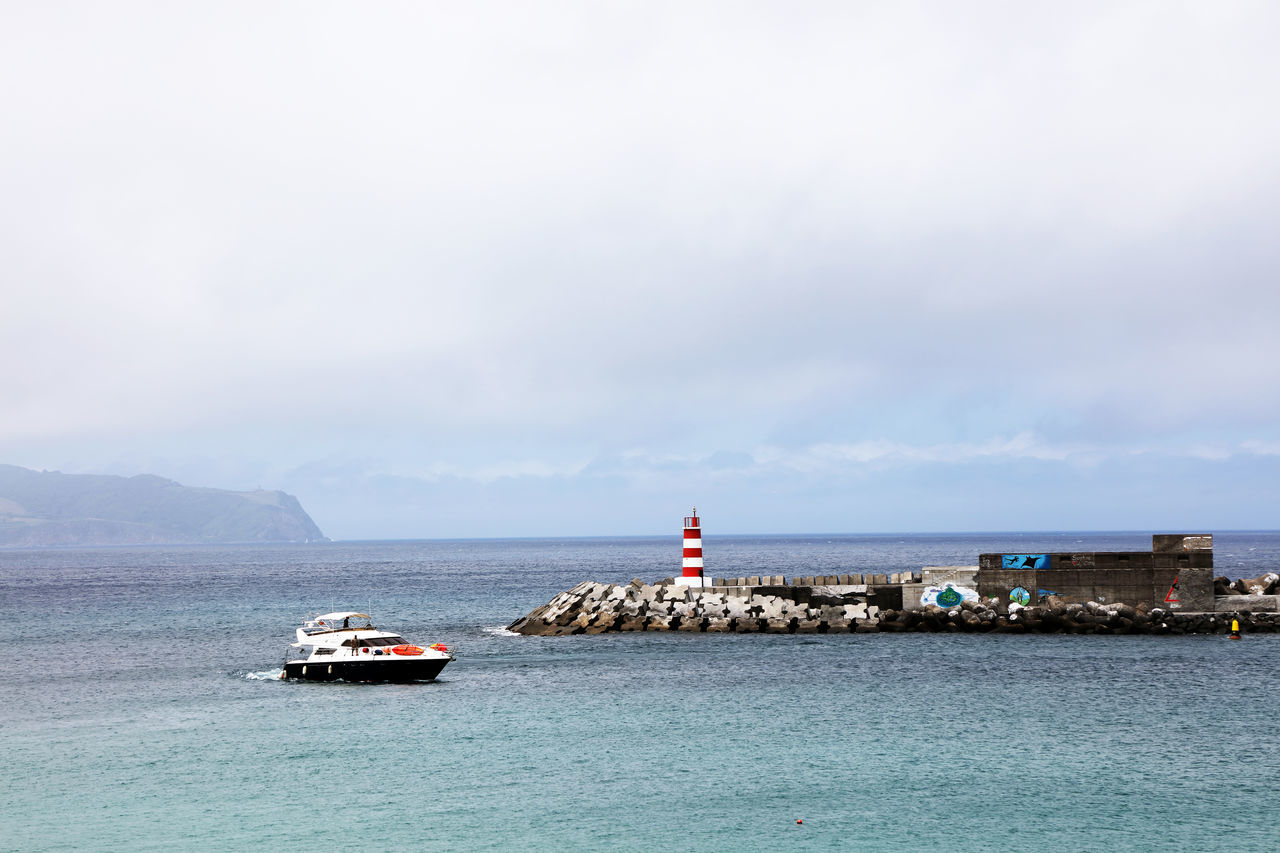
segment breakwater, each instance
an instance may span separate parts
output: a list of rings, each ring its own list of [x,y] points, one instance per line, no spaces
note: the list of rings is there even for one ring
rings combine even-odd
[[[879,607],[858,595],[836,593],[831,587],[781,586],[698,588],[667,582],[648,584],[638,579],[626,584],[582,583],[558,595],[507,627],[523,635],[554,636],[629,631],[668,631],[726,633],[894,633],[917,632],[1123,634],[1227,634],[1234,618],[1244,632],[1280,632],[1280,613],[1276,612],[1274,599],[1253,609],[1247,605],[1260,595],[1233,595],[1215,612],[1180,612],[1169,608],[1134,606],[1122,603],[1068,602],[1051,595],[1034,606],[1024,607],[990,599],[962,602],[949,608],[930,605],[915,609]]]

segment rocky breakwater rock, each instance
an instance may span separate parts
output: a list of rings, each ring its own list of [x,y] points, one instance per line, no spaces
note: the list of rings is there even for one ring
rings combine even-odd
[[[1280,614],[1263,612],[1182,613],[1161,608],[1143,609],[1120,603],[1102,604],[1096,602],[1066,603],[1051,595],[1040,606],[1026,607],[1012,606],[1004,613],[991,601],[967,602],[951,608],[932,606],[912,611],[884,611],[876,624],[876,630],[883,632],[1102,634],[1224,634],[1229,632],[1232,620],[1237,618],[1244,633],[1280,633]]]
[[[647,584],[637,578],[627,584],[581,583],[512,623],[508,630],[525,635],[546,636],[604,633],[614,631],[666,631],[731,633],[846,633],[865,630],[878,617],[878,608],[862,603],[818,596],[804,603],[771,594],[733,594],[717,589],[696,589],[672,583]]]
[[[668,631],[729,633],[857,633],[1138,634],[1170,635],[1227,633],[1234,618],[1245,633],[1280,633],[1280,612],[1252,612],[1248,608],[1214,613],[1185,613],[1163,608],[1136,608],[1125,604],[1071,603],[1050,595],[1037,606],[1000,605],[992,598],[945,608],[933,605],[916,610],[881,610],[864,602],[812,595],[805,602],[773,594],[736,594],[714,589],[694,589],[668,582],[647,584],[637,579],[627,584],[581,583],[509,625],[510,630],[524,635],[551,636],[627,631]]]
[[[1214,578],[1215,596],[1250,595],[1274,595],[1280,592],[1280,574],[1272,572],[1255,578],[1240,579],[1233,581],[1224,576]]]

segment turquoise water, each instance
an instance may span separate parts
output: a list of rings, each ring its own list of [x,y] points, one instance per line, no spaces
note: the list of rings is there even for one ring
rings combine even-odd
[[[679,546],[675,538],[345,544],[302,547],[173,548],[0,552],[0,603],[13,622],[4,658],[0,742],[10,778],[0,791],[0,847],[16,850],[324,849],[403,850],[652,849],[707,850],[947,849],[1271,850],[1280,842],[1272,807],[1280,776],[1272,756],[1280,636],[1204,637],[893,635],[810,636],[647,634],[545,638],[508,637],[499,627],[582,579],[615,580],[668,576]],[[707,538],[708,553],[729,573],[900,570],[927,564],[972,563],[979,551],[1144,548],[1151,540],[1143,534]],[[413,685],[296,684],[274,679],[294,626],[306,612],[351,606],[416,640],[448,642],[460,655],[437,683]],[[1217,534],[1219,572],[1253,576],[1280,563],[1280,534]]]

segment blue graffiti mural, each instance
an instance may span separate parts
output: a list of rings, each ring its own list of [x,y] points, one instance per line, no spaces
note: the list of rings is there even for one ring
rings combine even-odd
[[[952,587],[948,586],[939,592],[936,598],[937,605],[944,608],[951,607],[961,604],[963,600],[962,594]]]
[[[1002,555],[1002,569],[1049,569],[1049,556],[1044,554],[1033,555],[1027,554],[1020,554],[1016,555]]]

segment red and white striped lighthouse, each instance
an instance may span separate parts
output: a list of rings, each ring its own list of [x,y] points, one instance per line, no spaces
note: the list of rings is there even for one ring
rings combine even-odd
[[[700,520],[695,507],[692,515],[684,518],[683,537],[683,568],[681,577],[675,579],[676,583],[697,587],[705,586]]]

